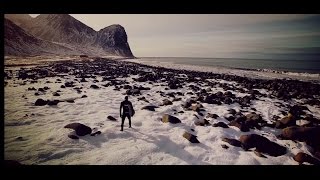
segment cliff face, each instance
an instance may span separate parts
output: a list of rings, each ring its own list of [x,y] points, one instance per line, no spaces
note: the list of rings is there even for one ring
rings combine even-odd
[[[65,54],[69,55],[77,53],[72,50],[72,49],[47,41],[37,38],[26,32],[20,27],[15,24],[9,20],[8,19],[4,19],[4,27],[5,25],[4,34],[4,45],[5,55],[24,56],[33,55],[37,55],[60,54]]]
[[[69,49],[72,49],[74,53],[78,54],[101,55],[115,55],[127,57],[131,58],[134,57],[129,46],[128,41],[127,35],[124,28],[120,25],[112,25],[102,29],[98,32],[89,27],[71,16],[67,14],[42,14],[34,18],[28,18],[24,15],[14,15],[6,16],[6,18],[9,17],[14,23],[18,24],[30,35],[38,39],[56,43]],[[7,36],[7,41],[9,42],[11,36]],[[27,44],[30,42],[27,41],[23,44]],[[57,54],[61,53],[60,50]]]

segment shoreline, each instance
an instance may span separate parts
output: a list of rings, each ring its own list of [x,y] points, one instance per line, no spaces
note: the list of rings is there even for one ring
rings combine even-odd
[[[246,69],[240,68],[222,67],[194,65],[186,64],[178,64],[171,62],[165,62],[163,61],[161,62],[153,60],[137,59],[125,59],[124,61],[135,63],[152,66],[155,67],[160,67],[179,70],[189,70],[201,72],[211,72],[221,74],[226,74],[239,76],[246,77],[261,79],[292,79],[296,80],[307,81],[316,83],[320,83],[320,74],[314,73],[307,73],[289,72],[283,73],[283,71],[272,70],[266,69]]]

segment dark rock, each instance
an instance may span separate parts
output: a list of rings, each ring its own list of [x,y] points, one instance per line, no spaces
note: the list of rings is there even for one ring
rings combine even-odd
[[[164,99],[163,102],[162,106],[163,105],[172,105],[173,104],[170,100],[166,99]]]
[[[69,134],[68,137],[72,139],[76,139],[74,140],[79,139],[79,137],[75,135],[71,134]]]
[[[95,89],[99,89],[99,86],[98,86],[94,84],[90,86],[90,88]]]
[[[160,108],[156,106],[148,105],[150,106],[145,106],[141,108],[143,110],[146,109],[144,110],[155,111],[155,108]]]
[[[79,81],[82,82],[89,82],[84,78],[83,78]]]
[[[300,164],[305,163],[303,162],[307,162],[314,165],[320,165],[320,161],[317,159],[305,153],[301,152],[298,153],[292,158]]]
[[[169,122],[173,124],[180,123],[181,123],[181,120],[180,120],[176,117],[166,114],[164,114],[161,120],[161,121],[165,123]]]
[[[96,131],[98,132],[95,132],[89,135],[93,136],[101,134],[101,131]]]
[[[284,117],[280,120],[276,122],[275,127],[279,129],[282,129],[288,127],[297,125],[296,124],[296,120],[293,115],[289,113],[288,115]]]
[[[63,127],[66,128],[67,128],[75,130],[76,134],[79,136],[84,136],[88,134],[91,134],[92,130],[91,128],[87,126],[80,123],[73,123],[69,124]]]
[[[130,89],[126,91],[126,94],[129,95],[141,95],[141,93],[139,89]]]
[[[236,110],[232,109],[230,109],[228,110],[230,114],[235,115],[237,113]]]
[[[65,100],[66,102],[71,103],[75,103],[74,99],[69,99]]]
[[[229,117],[224,117],[225,119],[229,121],[232,121],[236,118],[233,116],[227,116]]]
[[[223,144],[220,146],[225,149],[228,149],[229,147],[227,145]]]
[[[226,142],[233,146],[240,147],[241,147],[241,142],[235,139],[226,138],[222,138],[222,141]]]
[[[36,89],[34,87],[30,88],[29,86],[28,91],[35,91]]]
[[[41,95],[37,92],[36,91],[34,95],[36,96],[38,96]]]
[[[37,99],[35,103],[35,106],[43,106],[47,104],[49,102],[42,99]]]
[[[320,145],[320,139],[317,137],[320,137],[320,127],[318,126],[316,127],[288,127],[283,129],[281,135],[279,135],[279,138],[292,140],[296,140],[305,142],[310,146],[314,148],[315,147],[319,147]]]
[[[246,117],[247,121],[250,120],[258,122],[261,122],[262,121],[262,117],[260,115],[253,113],[249,113],[251,114],[247,114]]]
[[[267,154],[271,156],[280,156],[286,154],[287,150],[286,148],[276,143],[272,142],[268,139],[260,135],[255,134],[251,134],[249,135],[244,135],[240,136],[240,141],[242,144],[242,148],[245,150],[247,150],[255,147],[257,151]]]
[[[56,92],[55,93],[54,91],[53,96],[60,96],[60,94]]]
[[[61,101],[57,100],[51,100],[53,101],[49,100],[47,104],[50,106],[55,105],[56,105]]]
[[[107,120],[108,119],[112,121],[117,121],[117,119],[111,116],[107,116]]]
[[[180,111],[177,113],[184,113],[184,111]]]
[[[64,86],[67,87],[74,87],[75,86],[73,81],[69,82],[65,82]],[[61,87],[62,89],[62,84]]]
[[[229,128],[229,126],[223,122],[220,122],[213,124],[213,127],[220,127],[225,128]]]
[[[65,88],[65,86],[63,85],[61,85],[60,88]]]
[[[46,86],[42,89],[46,90],[50,89],[50,88]]]
[[[207,118],[214,118],[215,119],[219,117],[217,114],[214,114],[208,113],[206,117]]]
[[[230,122],[229,125],[230,126],[234,126],[239,128],[241,130],[239,131],[246,132],[250,131],[249,127],[246,125],[246,124],[238,122],[237,120],[234,120]]]
[[[81,99],[82,98],[86,98],[88,96],[86,95],[82,95]]]
[[[43,92],[45,92],[44,88],[38,88],[38,91]]]
[[[190,133],[186,132],[184,132],[183,137],[190,141],[192,143],[200,143],[197,138],[198,137]]]
[[[232,103],[232,99],[228,97],[226,98],[225,98],[223,102],[226,104],[231,104]]]

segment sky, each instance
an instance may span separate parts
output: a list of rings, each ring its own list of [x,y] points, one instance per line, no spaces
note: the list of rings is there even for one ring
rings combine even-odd
[[[318,58],[320,47],[320,15],[304,14],[69,14],[72,16],[97,31],[112,24],[119,24],[123,26],[127,32],[129,44],[134,55],[138,57],[201,57],[224,58],[282,58],[286,59],[291,58]],[[37,16],[32,14],[33,17]]]

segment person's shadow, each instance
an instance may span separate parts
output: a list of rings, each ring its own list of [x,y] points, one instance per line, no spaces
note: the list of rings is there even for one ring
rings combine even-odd
[[[142,133],[137,130],[133,128],[132,128],[134,131],[138,133],[143,135],[145,138],[136,137],[134,138],[140,139],[147,142],[152,143],[158,146],[160,150],[170,154],[184,161],[188,164],[199,164],[199,161],[198,163],[198,159],[191,154],[185,150],[184,150],[182,146],[177,144],[171,140],[167,137],[162,135],[159,135],[156,137]],[[207,150],[211,149],[208,146],[201,143],[200,144],[196,144],[194,145],[199,146]],[[203,165],[211,165],[207,162],[202,161],[200,164]]]

